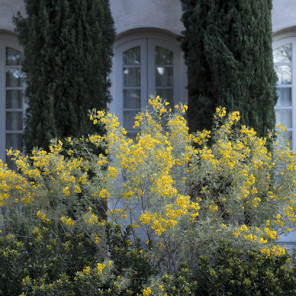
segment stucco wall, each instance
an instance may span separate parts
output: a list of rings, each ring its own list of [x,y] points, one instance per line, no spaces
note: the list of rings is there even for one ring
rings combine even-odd
[[[115,23],[117,34],[136,28],[156,28],[166,30],[179,35],[183,28],[182,22],[180,21],[182,13],[181,4],[179,0],[110,0],[110,5]]]
[[[110,5],[115,23],[117,34],[137,28],[156,28],[166,30],[179,35],[183,28],[182,22],[180,21],[182,14],[181,4],[179,0],[110,0]],[[273,26],[273,33],[276,34],[288,28],[296,28],[296,0],[273,0],[272,20]],[[14,32],[14,27],[12,20],[13,16],[20,10],[25,15],[25,10],[23,0],[0,0],[0,30]]]
[[[5,31],[14,32],[14,26],[12,20],[13,16],[15,16],[19,10],[24,16],[25,9],[24,5],[23,0],[0,0],[0,30]]]
[[[273,33],[275,34],[280,32],[285,29],[290,28],[296,27],[296,1],[294,0],[273,0],[272,20],[273,28]]]

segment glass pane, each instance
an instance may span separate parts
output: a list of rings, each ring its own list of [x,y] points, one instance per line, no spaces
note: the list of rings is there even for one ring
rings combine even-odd
[[[281,84],[291,84],[292,80],[292,70],[291,66],[286,65],[282,65],[280,66],[275,66],[275,70],[278,78],[278,83]]]
[[[135,130],[135,132],[127,132],[127,137],[133,140],[135,144],[136,142],[136,138],[138,131]]]
[[[7,90],[6,93],[6,108],[9,109],[19,109],[23,108],[22,91],[20,90]]]
[[[140,89],[130,89],[126,90],[123,90],[123,96],[124,100],[123,107],[126,108],[139,109],[141,108],[140,99]]]
[[[274,63],[285,62],[291,62],[292,60],[292,44],[287,44],[273,51],[273,55]]]
[[[10,131],[13,130],[22,130],[23,128],[23,113],[21,112],[6,112],[6,130]]]
[[[292,106],[292,90],[289,86],[289,88],[279,88],[277,89],[278,99],[276,106]]]
[[[140,65],[140,47],[134,47],[136,48],[129,49],[129,50],[124,52],[123,55],[123,64],[126,65]]]
[[[276,123],[286,127],[288,128],[292,128],[292,110],[275,110],[276,119]]]
[[[22,80],[23,74],[21,70],[21,68],[7,68],[6,71],[6,86],[9,87],[21,87],[22,85]]]
[[[123,125],[126,130],[133,130],[134,123],[134,119],[136,115],[141,111],[139,110],[135,111],[124,111],[123,114]]]
[[[123,81],[123,83],[124,87],[139,87],[140,85],[140,68],[136,67],[137,68],[123,68],[124,83]]]
[[[155,64],[158,65],[173,65],[173,52],[161,47],[156,46],[155,51]]]
[[[173,68],[171,67],[156,67],[156,87],[172,87],[173,85]]]
[[[23,135],[21,134],[7,134],[6,137],[6,149],[11,149],[16,150],[23,151]],[[11,159],[11,157],[6,156],[6,162],[9,168],[12,169],[16,170],[17,168],[15,164]]]
[[[15,171],[17,170],[17,166],[16,165],[14,162],[14,161],[11,160],[11,156],[7,157],[9,156],[6,156],[6,163],[9,169],[11,170],[15,170]]]
[[[172,88],[168,89],[156,89],[156,95],[158,95],[163,99],[164,99],[169,102],[171,106],[174,104],[174,93]]]
[[[6,149],[8,149],[12,148],[14,150],[18,150],[22,151],[23,149],[23,135],[21,134],[6,134]]]
[[[289,148],[292,150],[293,149],[292,144],[292,131],[284,131],[286,132],[282,132],[278,134],[278,140],[281,140],[288,141],[289,145]]]
[[[22,57],[22,53],[19,51],[15,49],[7,47],[6,50],[6,65],[21,65]]]

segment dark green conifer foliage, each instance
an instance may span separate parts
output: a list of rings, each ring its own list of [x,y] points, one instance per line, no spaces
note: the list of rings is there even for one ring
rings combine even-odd
[[[228,111],[240,111],[242,119],[241,123],[254,128],[260,136],[266,135],[268,129],[273,129],[275,122],[274,106],[277,99],[275,87],[276,78],[273,66],[271,40],[271,16],[272,0],[181,0],[183,9],[184,37],[182,46],[185,53],[185,59],[188,69],[189,82],[188,86],[189,96],[189,122],[191,130],[210,129],[212,124],[211,120],[216,107],[226,107]]]
[[[104,109],[111,98],[109,91],[110,82],[108,76],[111,69],[112,47],[115,31],[108,0],[60,0],[56,1],[48,0],[25,0],[27,17],[23,18],[20,14],[14,19],[18,36],[24,47],[24,53],[23,70],[26,75],[26,96],[28,100],[28,108],[26,114],[25,144],[28,152],[35,146],[47,148],[50,138],[63,138],[68,136],[79,137],[94,132],[94,127],[88,117],[88,110],[93,108]]]

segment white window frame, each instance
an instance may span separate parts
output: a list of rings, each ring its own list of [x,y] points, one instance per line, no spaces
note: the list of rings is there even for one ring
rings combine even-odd
[[[291,89],[292,87],[291,94],[292,96],[291,101],[292,107],[284,107],[275,106],[275,110],[292,110],[292,129],[291,127],[292,133],[292,150],[296,151],[296,76],[295,78],[296,72],[296,32],[286,32],[288,33],[278,34],[273,38],[273,51],[283,46],[288,44],[292,44],[292,80]],[[296,242],[296,232],[294,231],[280,236],[278,243],[285,246],[289,249],[295,248]]]
[[[123,88],[122,69],[122,56],[125,51],[134,47],[140,46],[141,50],[141,57],[145,57],[142,61],[141,74],[141,109],[146,107],[150,94],[154,94],[155,84],[155,79],[151,79],[151,73],[155,70],[154,47],[159,46],[168,49],[173,52],[174,60],[174,92],[175,104],[180,103],[187,103],[187,92],[186,88],[187,84],[187,79],[186,68],[184,62],[183,53],[180,47],[180,43],[177,39],[177,36],[164,32],[141,30],[140,32],[124,34],[118,37],[115,43],[114,48],[113,67],[111,75],[111,80],[112,84],[111,89],[112,101],[108,106],[111,113],[115,114],[118,118],[120,123],[123,123],[123,97],[122,92]]]
[[[287,33],[289,34],[284,34],[279,37],[275,38],[274,37],[273,46],[273,50],[275,50],[283,46],[288,44],[292,44],[292,64],[291,62],[292,70],[292,77],[291,92],[292,98],[291,102],[292,106],[291,107],[287,106],[288,107],[282,106],[275,106],[275,111],[278,110],[292,110],[292,125],[291,129],[287,129],[287,131],[291,131],[292,133],[292,139],[291,148],[292,150],[296,150],[296,76],[295,78],[296,71],[295,73],[296,65],[296,33]]]
[[[8,34],[0,34],[0,158],[5,164],[6,160],[6,71],[6,49],[7,47],[15,49],[21,52],[23,52],[22,48],[19,44],[16,37],[12,35]],[[23,114],[26,107],[23,100]]]

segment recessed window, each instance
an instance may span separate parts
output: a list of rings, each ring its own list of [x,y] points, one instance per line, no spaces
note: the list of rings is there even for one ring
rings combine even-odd
[[[133,129],[134,118],[147,104],[149,96],[156,94],[167,100],[172,104],[179,102],[185,102],[185,96],[186,92],[185,87],[186,80],[184,80],[185,74],[182,53],[177,41],[169,38],[157,38],[138,36],[130,36],[119,41],[115,46],[115,56],[113,66],[112,89],[113,101],[110,106],[110,111],[118,116],[121,123],[128,133],[129,137],[134,137],[138,131]]]
[[[296,146],[296,142],[295,133],[296,129],[295,112],[295,85],[296,81],[295,74],[293,74],[295,67],[295,46],[296,44],[294,40],[282,40],[278,45],[276,44],[273,52],[274,64],[275,69],[277,76],[277,87],[278,99],[277,103],[275,107],[276,123],[286,127],[286,131],[281,135],[285,139],[289,141],[289,145],[291,150],[295,150]]]
[[[11,166],[9,159],[6,156],[6,150],[11,148],[15,150],[23,151],[23,132],[24,126],[23,122],[24,114],[23,85],[23,75],[21,67],[22,55],[21,51],[17,49],[18,45],[13,42],[2,40],[0,38],[0,114],[0,158],[6,162]]]

